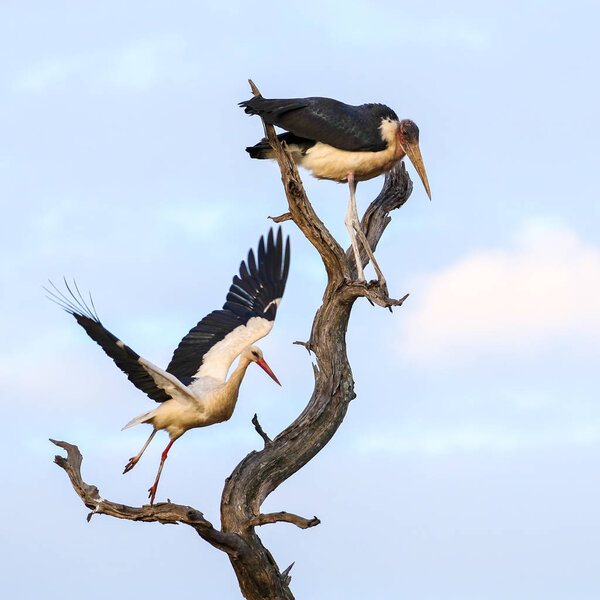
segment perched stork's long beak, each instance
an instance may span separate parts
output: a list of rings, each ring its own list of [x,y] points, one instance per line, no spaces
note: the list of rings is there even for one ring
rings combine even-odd
[[[276,377],[264,359],[265,358],[260,358],[260,359],[256,361],[256,364],[260,366],[277,384],[281,386],[281,384]]]
[[[428,195],[431,201],[431,195],[427,177],[421,154],[418,142],[414,141],[415,142],[403,142],[402,146],[416,170],[422,181]]]

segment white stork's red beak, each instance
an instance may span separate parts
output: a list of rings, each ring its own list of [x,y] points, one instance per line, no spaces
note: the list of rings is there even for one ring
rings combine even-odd
[[[281,386],[281,384],[268,365],[264,359],[265,358],[260,358],[260,359],[256,361],[256,364],[260,366],[277,384]]]

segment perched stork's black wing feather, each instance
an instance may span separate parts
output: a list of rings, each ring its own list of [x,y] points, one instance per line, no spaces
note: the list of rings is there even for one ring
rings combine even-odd
[[[136,352],[122,342],[102,325],[95,311],[90,297],[91,308],[84,300],[75,283],[73,292],[65,280],[65,285],[70,296],[69,298],[64,294],[50,281],[53,290],[47,289],[49,298],[74,317],[90,337],[100,345],[105,352],[126,375],[133,384],[152,399],[158,402],[164,402],[171,397],[162,388],[158,387],[151,376],[138,361],[140,357]]]
[[[290,132],[286,132],[276,135],[280,142],[285,142],[292,152],[297,151],[304,155],[306,151],[315,145],[316,141],[300,137]],[[251,158],[264,159],[274,158],[274,154],[270,144],[266,138],[264,138],[254,146],[246,147],[246,150],[249,154]]]
[[[266,244],[262,236],[260,240],[256,260],[253,250],[249,252],[247,262],[240,263],[239,274],[234,277],[222,310],[216,310],[205,317],[184,337],[175,351],[167,371],[181,380],[196,376],[203,365],[207,366],[211,359],[219,363],[217,369],[223,377],[231,363],[244,347],[263,337],[271,328],[276,315],[278,303],[284,292],[289,269],[290,254],[288,237],[284,248],[281,227],[275,239],[272,228],[268,234]]]
[[[387,143],[382,140],[379,129],[382,119],[399,120],[393,109],[381,104],[368,104],[353,106],[328,98],[314,97],[291,99],[265,99],[261,95],[240,103],[248,114],[261,116],[266,122],[282,128],[302,138],[323,142],[341,150],[354,151],[380,151],[386,149]]]

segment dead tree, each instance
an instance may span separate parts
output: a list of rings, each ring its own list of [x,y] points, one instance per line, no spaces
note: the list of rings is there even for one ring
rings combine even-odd
[[[264,449],[249,453],[238,465],[226,481],[221,500],[221,529],[216,528],[197,510],[191,507],[169,503],[130,507],[101,498],[98,487],[84,483],[80,472],[82,456],[77,447],[62,441],[52,441],[67,451],[67,457],[56,456],[54,461],[66,471],[76,492],[91,511],[88,521],[94,513],[130,520],[191,525],[205,541],[228,554],[244,597],[249,600],[294,600],[289,587],[291,566],[281,571],[256,532],[256,527],[277,522],[288,522],[304,529],[320,524],[319,518],[308,519],[286,512],[261,514],[261,506],[269,494],[312,459],[329,441],[343,421],[349,403],[355,396],[352,374],[346,353],[346,331],[353,304],[357,298],[365,297],[373,304],[389,308],[401,305],[406,296],[399,300],[389,298],[386,286],[374,281],[357,283],[355,261],[350,249],[345,252],[317,216],[308,200],[293,160],[277,140],[272,126],[264,125],[267,137],[275,150],[290,211],[273,219],[278,222],[292,220],[320,254],[327,272],[328,280],[322,303],[315,316],[309,340],[301,343],[314,355],[315,388],[307,406],[294,422],[272,440],[263,431],[255,415],[253,424],[264,442]],[[363,215],[362,226],[373,251],[391,219],[388,213],[404,204],[412,192],[412,183],[402,163],[386,174],[383,189]],[[361,248],[363,266],[369,260]]]

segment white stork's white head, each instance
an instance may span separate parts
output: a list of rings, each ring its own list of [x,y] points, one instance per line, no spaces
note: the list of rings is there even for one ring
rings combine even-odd
[[[264,370],[277,384],[281,385],[277,378],[272,371],[264,359],[262,350],[256,346],[251,345],[244,348],[241,354],[241,361],[247,361],[247,363],[254,362]]]

